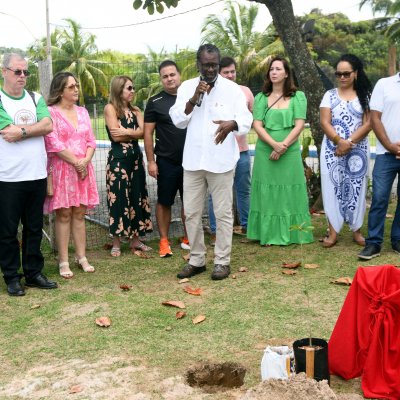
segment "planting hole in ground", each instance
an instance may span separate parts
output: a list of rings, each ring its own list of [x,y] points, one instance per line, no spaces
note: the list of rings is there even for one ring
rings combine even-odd
[[[189,385],[193,387],[200,387],[204,392],[211,393],[228,390],[228,389],[242,386],[244,382],[244,378],[246,373],[246,370],[241,364],[225,362],[226,363],[203,363],[190,367],[186,374],[186,380]]]

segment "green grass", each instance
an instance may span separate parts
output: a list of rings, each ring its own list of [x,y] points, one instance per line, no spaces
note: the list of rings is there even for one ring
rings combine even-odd
[[[297,245],[285,247],[276,246],[265,248],[254,242],[242,243],[240,237],[234,237],[231,268],[236,277],[217,282],[210,281],[213,250],[209,249],[208,271],[192,279],[189,285],[203,288],[203,293],[199,298],[185,294],[175,275],[184,264],[178,243],[173,243],[174,256],[168,259],[153,258],[141,259],[129,253],[127,247],[123,247],[123,255],[118,259],[112,258],[106,250],[99,248],[88,253],[88,258],[97,268],[95,274],[86,274],[76,268],[74,279],[64,280],[58,276],[55,259],[49,250],[45,251],[46,264],[45,273],[60,284],[59,290],[42,291],[29,288],[25,297],[13,298],[6,295],[4,282],[0,282],[0,346],[2,350],[2,373],[0,377],[0,388],[16,377],[23,378],[31,368],[79,359],[94,362],[112,357],[118,357],[135,365],[144,365],[157,369],[163,378],[182,374],[193,363],[204,360],[216,362],[227,361],[239,362],[247,368],[246,387],[251,387],[259,382],[262,350],[268,343],[287,343],[299,338],[307,337],[310,327],[314,337],[329,338],[349,288],[333,285],[329,281],[340,276],[353,276],[360,263],[355,256],[360,249],[352,240],[351,233],[345,227],[337,245],[330,249],[323,249],[318,241],[304,246],[305,262],[319,264],[320,268],[313,270],[300,268],[296,276],[286,276],[281,273],[281,263],[301,260],[301,248]],[[160,305],[164,300],[183,300],[186,305],[187,316],[181,320],[175,320],[176,309]],[[332,385],[334,390],[361,393],[359,385],[335,380]],[[398,257],[386,247],[382,256],[373,262],[398,264]],[[313,217],[316,239],[324,234],[326,227],[325,217]],[[95,318],[106,314],[112,319],[112,326],[106,330],[94,324]],[[312,307],[307,308],[303,290],[306,278]],[[199,314],[205,314],[206,320],[198,325],[193,325],[191,319]],[[123,292],[118,288],[122,283],[134,285],[131,291]],[[250,270],[244,273],[237,272],[243,265]],[[158,245],[154,240],[151,244],[156,249]],[[36,309],[30,309],[34,305],[41,305]]]

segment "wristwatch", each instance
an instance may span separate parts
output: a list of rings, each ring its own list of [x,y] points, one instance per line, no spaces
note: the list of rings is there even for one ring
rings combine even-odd
[[[27,136],[27,132],[25,128],[21,128],[22,138],[22,139],[26,139]]]

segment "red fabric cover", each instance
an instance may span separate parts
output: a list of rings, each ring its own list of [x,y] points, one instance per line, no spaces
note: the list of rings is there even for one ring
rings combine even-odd
[[[359,267],[357,271],[331,336],[328,348],[330,373],[348,379],[362,375],[362,389],[365,397],[372,398],[396,400],[400,400],[400,270],[391,265],[368,267]]]

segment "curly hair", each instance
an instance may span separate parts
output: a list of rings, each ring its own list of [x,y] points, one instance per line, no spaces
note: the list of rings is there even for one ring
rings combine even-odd
[[[348,62],[352,66],[353,70],[357,72],[357,77],[358,78],[354,79],[353,87],[356,92],[358,98],[364,112],[368,112],[370,110],[369,106],[369,102],[372,92],[372,86],[364,70],[363,63],[358,57],[353,54],[343,54],[335,64],[335,69],[340,62]]]
[[[272,93],[273,85],[270,79],[270,70],[274,61],[278,61],[282,62],[284,68],[287,75],[287,77],[284,82],[283,93],[285,97],[290,97],[294,96],[297,90],[298,90],[294,83],[293,75],[288,62],[286,59],[280,56],[276,56],[272,58],[269,64],[267,72],[264,83],[262,88],[262,92],[268,96]]]

